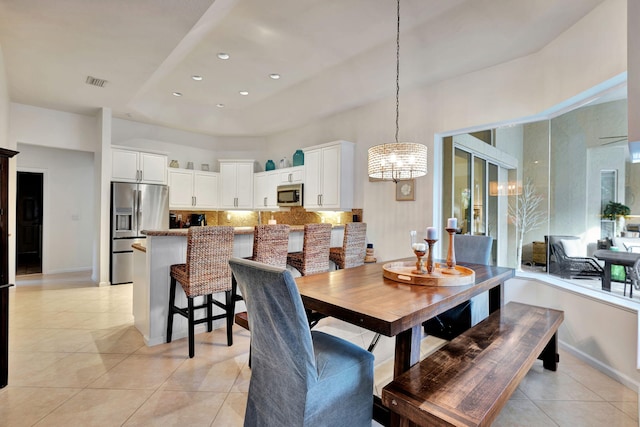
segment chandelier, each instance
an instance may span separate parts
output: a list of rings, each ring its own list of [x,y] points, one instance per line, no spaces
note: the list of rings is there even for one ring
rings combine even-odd
[[[400,65],[399,61],[400,41],[400,0],[397,0],[396,69],[396,109],[395,132],[395,142],[377,145],[368,149],[368,176],[375,179],[397,182],[400,180],[406,180],[426,175],[427,171],[427,147],[422,144],[410,142],[399,142],[398,138],[399,130],[399,69]]]

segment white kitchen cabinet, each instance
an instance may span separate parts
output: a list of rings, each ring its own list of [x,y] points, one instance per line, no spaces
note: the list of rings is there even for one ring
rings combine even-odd
[[[178,208],[189,209],[218,209],[218,188],[219,174],[215,172],[209,172],[181,169],[169,169],[169,204],[172,209]]]
[[[141,152],[131,150],[119,149],[112,149],[112,181],[135,182],[157,184],[167,184],[167,156],[161,154]]]
[[[277,171],[279,175],[279,184],[300,183],[304,183],[305,173],[305,166],[296,166],[287,168],[279,169]]]
[[[354,144],[347,141],[335,141],[330,143],[304,148],[305,160],[304,199],[304,207],[308,210],[335,210],[344,211],[353,209],[354,183]]]
[[[253,209],[253,191],[255,160],[220,160],[220,181],[219,185],[220,191],[220,208],[225,209],[236,209],[249,210]]]
[[[274,170],[272,171],[254,173],[254,195],[253,208],[257,210],[278,210],[279,208],[277,204],[277,188],[280,183],[280,170]]]

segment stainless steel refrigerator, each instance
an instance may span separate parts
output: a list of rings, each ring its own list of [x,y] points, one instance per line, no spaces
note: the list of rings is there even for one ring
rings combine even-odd
[[[168,229],[169,223],[169,214],[168,187],[163,185],[143,184],[116,182],[112,182],[111,187],[111,247],[110,280],[111,284],[118,284],[129,283],[133,281],[133,253],[132,244],[142,242],[146,237],[141,234],[141,230],[162,229]]]

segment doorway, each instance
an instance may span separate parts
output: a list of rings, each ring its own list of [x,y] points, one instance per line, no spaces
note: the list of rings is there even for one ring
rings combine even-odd
[[[16,231],[16,275],[33,274],[42,273],[42,235],[43,213],[43,173],[27,172],[17,172]]]

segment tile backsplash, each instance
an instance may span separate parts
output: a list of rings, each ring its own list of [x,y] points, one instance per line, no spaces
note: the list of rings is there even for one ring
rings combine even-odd
[[[354,215],[357,222],[363,221],[363,209],[356,209],[346,212],[315,212],[307,211],[301,207],[293,207],[288,211],[201,211],[189,211],[171,210],[170,213],[175,214],[177,218],[182,218],[182,227],[189,219],[191,214],[198,213],[202,213],[206,215],[207,225],[255,226],[260,223],[266,224],[271,219],[275,219],[277,223],[293,225],[303,225],[309,223],[319,223],[324,222],[334,224],[342,224],[354,221]]]

